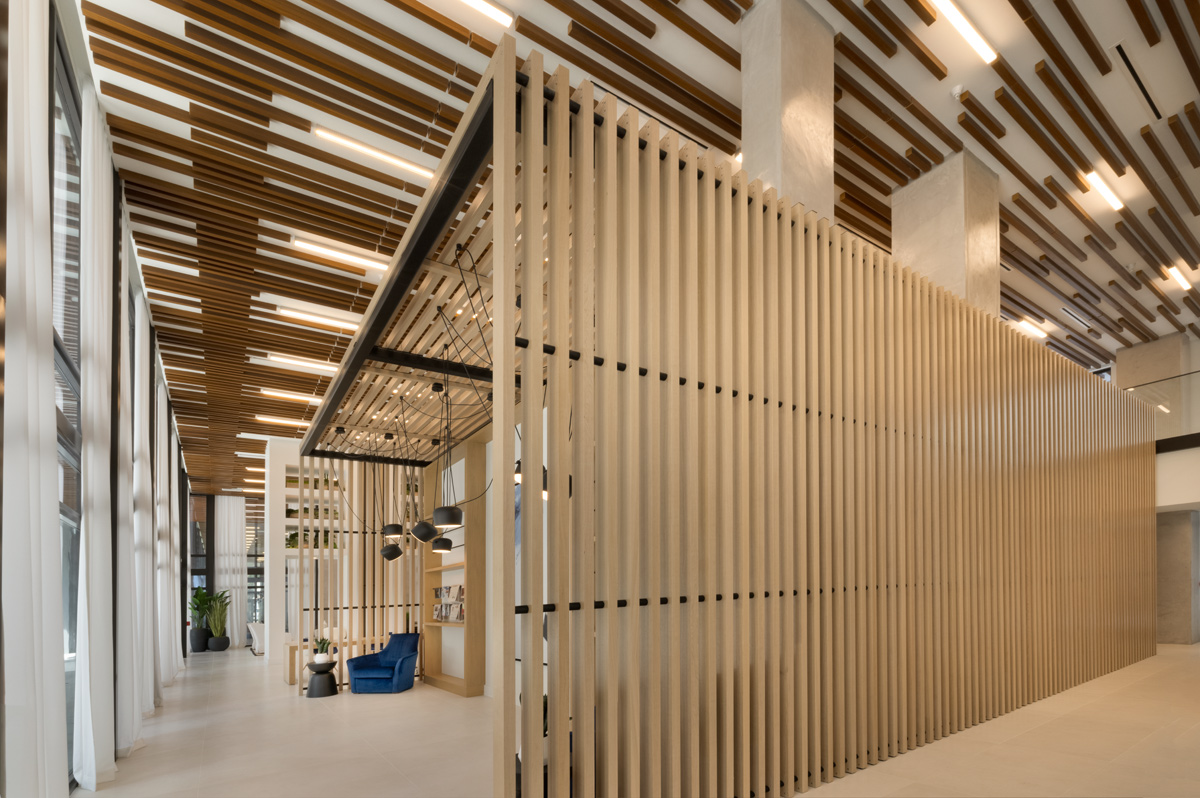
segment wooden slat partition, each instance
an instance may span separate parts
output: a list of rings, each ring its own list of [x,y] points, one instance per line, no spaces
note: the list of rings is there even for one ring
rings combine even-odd
[[[570,97],[592,109],[593,88],[557,70],[546,93],[536,53],[524,63],[530,89],[510,90],[515,61],[507,38],[497,50],[493,209],[495,427],[492,584],[499,636],[489,675],[496,701],[496,795],[513,795],[518,738],[525,762],[539,763],[546,745],[550,795],[785,795],[810,789],[1154,654],[1152,409],[914,273],[871,244],[752,181],[733,164],[678,137],[607,98],[595,106],[603,124],[567,112]],[[542,463],[544,417],[549,490],[548,529],[537,512],[522,513],[522,560],[515,562],[510,472],[518,418],[527,506],[535,507]],[[522,767],[522,795],[542,792],[541,767]],[[543,686],[541,618],[549,616],[548,678]],[[543,742],[537,692],[548,694],[549,739]],[[519,665],[512,619],[523,616]],[[519,733],[512,688],[522,691]],[[519,566],[521,596],[511,590]]]

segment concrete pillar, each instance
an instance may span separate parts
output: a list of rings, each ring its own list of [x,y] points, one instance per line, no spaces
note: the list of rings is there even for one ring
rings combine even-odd
[[[833,28],[803,0],[759,0],[742,19],[742,139],[743,167],[751,179],[760,179],[784,196],[833,221],[834,215],[834,71]]]
[[[944,162],[891,195],[893,259],[926,277],[977,307],[998,317],[1000,312],[999,186],[997,174],[968,150],[948,156]]]
[[[1200,641],[1200,512],[1188,510],[1159,513],[1157,517],[1157,643],[1193,644]]]
[[[1197,369],[1196,356],[1200,354],[1200,347],[1193,347],[1188,334],[1177,333],[1164,336],[1155,341],[1117,350],[1113,370],[1113,381],[1120,388],[1135,388],[1134,394],[1158,410],[1155,414],[1155,434],[1158,439],[1170,438],[1200,431],[1200,375],[1190,374]]]

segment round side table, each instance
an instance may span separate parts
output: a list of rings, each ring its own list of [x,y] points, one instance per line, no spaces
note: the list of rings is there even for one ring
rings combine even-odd
[[[312,671],[307,690],[307,698],[320,698],[332,696],[339,694],[339,688],[336,677],[332,672],[338,663],[332,661],[324,663],[308,662],[307,667]]]

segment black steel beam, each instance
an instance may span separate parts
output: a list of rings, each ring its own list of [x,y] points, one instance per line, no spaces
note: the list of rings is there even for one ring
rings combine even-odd
[[[323,457],[329,459],[406,466],[424,468],[433,461],[404,458],[399,458],[375,455],[342,452],[324,449],[317,449],[312,456]]]
[[[424,263],[444,237],[489,162],[493,140],[494,82],[483,87],[477,111],[464,119],[461,128],[462,136],[446,154],[402,240],[401,246],[367,310],[365,317],[323,399],[301,445],[301,455],[315,455],[317,444],[333,422],[337,411],[354,384],[363,366],[379,343],[401,304],[408,296]]]
[[[429,357],[409,352],[375,346],[369,354],[367,360],[442,374],[465,377],[473,381],[490,383],[494,380],[492,370],[484,367],[467,364],[461,362]]]

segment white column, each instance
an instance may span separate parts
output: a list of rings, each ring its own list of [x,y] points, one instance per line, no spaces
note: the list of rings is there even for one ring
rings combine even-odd
[[[998,317],[1000,312],[999,187],[997,174],[968,150],[948,156],[943,163],[892,194],[892,237],[893,259],[921,274],[975,306]]]
[[[834,215],[834,71],[833,28],[803,0],[761,0],[742,18],[742,165],[752,180],[759,179],[793,201],[832,221]]]

